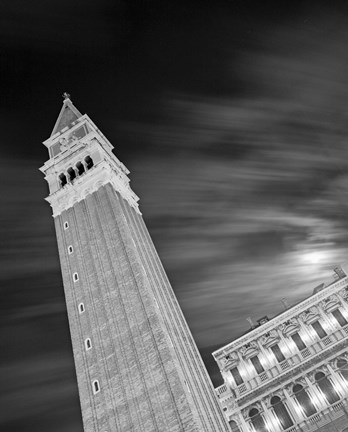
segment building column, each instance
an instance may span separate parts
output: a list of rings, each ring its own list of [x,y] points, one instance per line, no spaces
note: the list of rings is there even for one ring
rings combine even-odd
[[[263,400],[260,400],[261,405],[262,405],[264,416],[266,423],[267,426],[270,432],[278,432],[281,430],[279,425],[279,421],[275,415],[269,408]]]
[[[299,413],[301,412],[296,402],[290,395],[286,389],[282,389],[285,396],[287,402],[287,406],[293,419],[295,424],[301,423],[305,418]]]
[[[332,382],[336,391],[337,391],[340,397],[343,398],[347,397],[347,385],[344,379],[336,372],[335,372],[330,364],[326,365],[330,373]]]
[[[240,411],[238,417],[240,421],[241,427],[242,432],[254,432],[254,428],[250,427],[248,423],[245,419],[242,413]]]
[[[328,406],[325,402],[324,396],[322,394],[319,388],[313,383],[310,380],[307,376],[304,376],[305,379],[308,385],[308,389],[307,390],[310,396],[315,407],[317,408],[318,412],[319,412],[327,408],[328,408]]]

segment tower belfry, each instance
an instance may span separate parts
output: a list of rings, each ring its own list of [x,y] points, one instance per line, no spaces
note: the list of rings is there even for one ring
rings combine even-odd
[[[72,103],[68,94],[64,94],[63,106],[50,137],[44,143],[49,153],[49,159],[41,168],[49,185],[49,195],[46,199],[52,207],[57,239],[74,355],[85,432],[228,432],[228,428],[209,377],[150,237],[138,206],[138,198],[129,186],[128,171],[112,152],[113,146],[86,114],[82,115]]]

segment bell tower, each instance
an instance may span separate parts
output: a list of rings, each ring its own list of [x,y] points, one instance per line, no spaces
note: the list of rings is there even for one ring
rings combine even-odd
[[[224,432],[229,430],[209,377],[145,225],[138,204],[138,198],[130,187],[127,169],[112,152],[113,146],[86,114],[82,115],[73,104],[69,95],[65,93],[63,105],[51,135],[44,143],[49,153],[49,160],[40,168],[49,186],[48,201],[52,208],[56,232],[74,356],[84,427],[85,432]]]

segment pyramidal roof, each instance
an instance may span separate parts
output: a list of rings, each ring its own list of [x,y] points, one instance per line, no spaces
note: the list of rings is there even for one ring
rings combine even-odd
[[[55,135],[58,131],[59,132],[66,127],[70,127],[74,121],[75,121],[82,116],[82,115],[73,104],[70,99],[69,97],[65,97],[62,108],[60,112],[51,134],[51,136]]]

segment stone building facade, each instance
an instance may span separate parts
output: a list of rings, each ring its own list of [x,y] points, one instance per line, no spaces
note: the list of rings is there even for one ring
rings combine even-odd
[[[314,290],[313,295],[270,320],[266,316],[258,321],[258,325],[246,334],[214,352],[213,355],[220,369],[224,382],[216,391],[233,432],[310,432],[314,431],[327,432],[337,432],[348,431],[348,278],[339,266],[334,271],[334,277]]]
[[[51,135],[44,143],[49,153],[49,160],[41,167],[49,186],[48,201],[52,208],[58,244],[84,427],[85,432],[226,432],[229,428],[209,377],[145,225],[138,204],[138,198],[129,186],[128,170],[112,152],[113,146],[86,114],[82,115],[72,103],[69,96],[65,95],[64,103]]]

